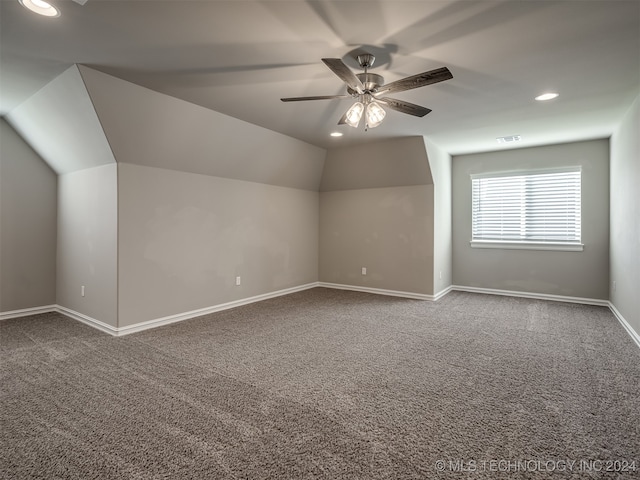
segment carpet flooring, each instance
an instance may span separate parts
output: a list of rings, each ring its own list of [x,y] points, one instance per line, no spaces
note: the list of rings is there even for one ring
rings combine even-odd
[[[115,339],[57,313],[0,321],[1,378],[0,409],[0,479],[486,479],[640,478],[640,351],[607,308],[452,291],[437,303],[318,288]]]

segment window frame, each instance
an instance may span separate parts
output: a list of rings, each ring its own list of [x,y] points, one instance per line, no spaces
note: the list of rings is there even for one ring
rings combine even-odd
[[[583,251],[584,247],[582,235],[582,166],[568,166],[566,167],[502,171],[479,173],[470,175],[471,187],[471,237],[470,244],[471,248],[496,249],[539,250],[564,251]],[[516,176],[539,175],[559,173],[567,173],[569,172],[578,172],[580,175],[580,238],[576,241],[556,242],[558,241],[514,240],[484,239],[474,239],[474,193],[473,180],[487,178],[495,178]]]

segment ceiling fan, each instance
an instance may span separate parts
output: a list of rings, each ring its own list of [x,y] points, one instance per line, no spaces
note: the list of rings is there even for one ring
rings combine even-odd
[[[280,98],[284,102],[352,98],[357,100],[345,113],[338,122],[339,125],[344,124],[354,127],[358,126],[363,115],[365,116],[365,130],[380,125],[386,114],[381,104],[402,113],[422,117],[432,111],[428,108],[386,96],[384,94],[399,92],[429,85],[454,78],[446,66],[398,80],[385,85],[383,76],[367,72],[375,60],[375,56],[371,54],[357,55],[358,64],[364,69],[364,73],[354,74],[350,68],[339,58],[323,58],[322,60],[329,69],[347,84],[347,94],[342,95],[317,96]]]

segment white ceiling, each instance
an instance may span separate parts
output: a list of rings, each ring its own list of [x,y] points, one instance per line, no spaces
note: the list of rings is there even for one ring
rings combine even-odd
[[[521,135],[523,140],[517,147],[607,137],[640,91],[640,1],[597,0],[413,1],[199,1],[89,0],[85,7],[67,0],[50,1],[62,10],[60,18],[44,18],[30,13],[13,0],[0,0],[0,114],[6,114],[74,63],[85,64],[115,76],[323,147],[354,144],[398,136],[424,135],[449,153],[457,154],[499,149],[496,136]],[[398,98],[433,109],[424,119],[389,111],[382,125],[367,132],[336,123],[351,103],[348,99],[282,104],[280,97],[344,94],[344,85],[319,59],[336,56],[356,70],[353,52],[366,50],[378,57],[372,71],[384,76],[387,82],[446,65],[455,78],[441,83],[393,95]],[[558,99],[545,103],[535,102],[532,97],[549,90],[561,93]],[[328,137],[331,131],[344,131],[343,138]]]

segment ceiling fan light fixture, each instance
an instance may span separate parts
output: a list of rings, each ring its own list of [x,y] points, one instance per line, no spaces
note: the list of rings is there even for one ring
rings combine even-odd
[[[350,126],[356,128],[358,127],[364,111],[364,104],[360,102],[356,102],[347,110],[345,117],[345,123]]]
[[[376,102],[370,102],[366,108],[366,120],[368,128],[374,128],[381,124],[386,115],[385,110]]]
[[[47,2],[43,0],[17,0],[21,5],[31,11],[40,15],[48,17],[60,17],[60,11],[55,7]]]

